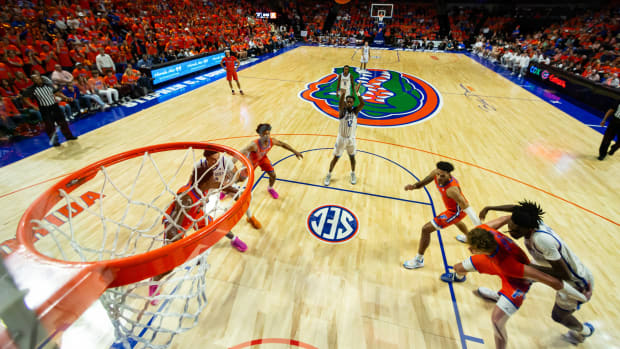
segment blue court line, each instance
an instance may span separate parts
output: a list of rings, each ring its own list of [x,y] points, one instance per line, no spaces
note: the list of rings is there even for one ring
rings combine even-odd
[[[390,199],[411,203],[426,205],[431,205],[431,203],[428,203],[394,197],[357,191],[327,186],[310,183],[290,180],[277,178],[276,180],[284,182],[304,185],[323,188],[327,189],[340,191],[352,193],[365,195],[375,197]]]
[[[483,339],[471,336],[465,334],[463,329],[462,322],[455,295],[453,283],[447,283],[449,290],[460,338],[462,348],[467,349],[467,341],[472,341],[478,343],[485,344]],[[401,168],[418,181],[421,180],[409,170],[400,164],[383,156],[373,153],[360,150],[356,150],[359,152],[371,155],[385,160]],[[448,264],[444,246],[441,234],[439,230],[436,230],[444,266],[445,273],[446,272],[453,267]],[[432,198],[427,188],[423,187],[429,199],[433,215],[436,216],[436,212],[434,206]],[[303,184],[314,186],[326,189],[338,189],[324,186],[286,180],[281,180],[287,182]],[[294,156],[294,154],[290,154],[271,164],[274,167],[281,162]],[[255,189],[260,181],[265,177],[266,173],[264,171],[252,187],[252,191]],[[317,148],[301,151],[301,153],[311,152],[309,151],[330,150],[334,148]],[[360,194],[371,195],[376,195],[374,194],[359,192]]]

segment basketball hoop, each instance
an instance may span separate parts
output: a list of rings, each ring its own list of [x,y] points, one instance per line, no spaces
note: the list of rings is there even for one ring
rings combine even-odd
[[[40,321],[50,333],[66,329],[99,297],[113,324],[117,340],[121,343],[139,343],[146,348],[167,348],[174,336],[195,326],[207,301],[204,293],[206,272],[209,266],[206,259],[212,246],[231,230],[247,211],[254,176],[253,167],[248,159],[236,150],[222,145],[194,142],[179,142],[144,147],[109,157],[72,173],[46,191],[34,201],[21,218],[17,231],[18,249],[5,258],[5,264],[19,289],[28,291],[24,298],[26,305],[38,315]],[[202,206],[202,223],[209,215],[209,223],[195,230],[178,228],[186,236],[174,242],[164,242],[162,217],[176,225],[166,210],[172,202],[181,205],[177,190],[187,183],[190,172],[196,176],[195,163],[207,148],[240,161],[243,166],[235,171],[234,179],[247,167],[247,183],[235,202],[228,206],[214,198],[231,185],[229,176],[216,188],[203,195],[195,203]],[[160,293],[151,297],[146,290],[155,283],[159,287]],[[167,274],[157,282],[148,278]],[[187,218],[186,207],[176,205]],[[158,301],[160,306],[148,306],[151,301]],[[196,189],[198,180],[194,180],[191,188]]]

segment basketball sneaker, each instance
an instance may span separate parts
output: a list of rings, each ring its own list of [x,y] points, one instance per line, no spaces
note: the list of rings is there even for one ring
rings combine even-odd
[[[278,199],[279,195],[275,190],[276,189],[270,188],[269,187],[268,191],[271,196],[275,199]]]
[[[222,191],[221,193],[220,191],[219,199],[222,200],[226,197],[226,193]]]
[[[232,95],[235,95],[235,91],[233,89],[232,91]]]
[[[324,185],[327,186],[330,184],[331,177],[331,173],[328,173],[325,178],[324,181]]]
[[[447,272],[443,274],[442,274],[440,278],[443,281],[448,283],[457,282],[462,282],[466,281],[466,276],[464,276],[461,278],[459,278],[457,277],[455,272]]]
[[[247,245],[236,236],[231,240],[231,245],[241,252],[245,252],[247,249]]]
[[[242,90],[238,91],[240,92],[240,95],[244,95],[243,91]]]
[[[261,229],[262,227],[261,223],[253,216],[250,216],[252,217],[245,219],[256,229]]]
[[[351,184],[355,185],[357,183],[357,179],[355,173],[353,172],[351,172]]]
[[[424,259],[418,259],[417,257],[411,260],[408,260],[403,263],[403,266],[408,269],[415,269],[424,267]]]
[[[467,238],[466,235],[462,234],[458,234],[455,238],[456,238],[456,240],[462,243],[466,243],[467,242]]]
[[[499,300],[499,294],[495,291],[489,288],[485,287],[480,287],[474,291],[474,294],[486,300],[492,301],[495,302]]]
[[[589,334],[585,335],[584,334],[577,331],[571,330],[568,331],[564,336],[565,339],[571,343],[577,345],[575,344],[583,343],[587,337],[591,337],[595,330],[595,329],[593,325],[587,322],[586,322],[584,323],[583,324],[584,328],[588,328],[590,332]]]

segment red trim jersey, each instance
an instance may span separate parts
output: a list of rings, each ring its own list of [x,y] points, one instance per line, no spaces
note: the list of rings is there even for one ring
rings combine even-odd
[[[190,208],[179,208],[183,210],[182,214],[184,215],[181,225],[185,231],[186,231],[195,224],[194,229],[196,230],[201,228],[206,225],[203,209],[204,204],[200,203],[202,198],[196,189],[192,187],[192,184],[186,184],[177,191],[178,196],[186,195],[193,201]],[[166,225],[170,223],[166,217],[169,216],[174,219],[172,215],[177,207],[177,202],[175,201],[170,204],[166,211],[167,215],[162,218],[162,222]],[[212,222],[212,218],[208,216],[208,222]]]
[[[253,141],[257,144],[258,151],[254,151],[250,152],[250,159],[252,163],[256,165],[257,164],[264,158],[265,158],[270,149],[273,147],[273,143],[271,138],[270,136],[267,146],[263,148],[259,139]]]
[[[459,210],[457,202],[453,199],[447,196],[447,190],[452,187],[457,187],[460,193],[462,193],[460,186],[456,178],[451,176],[450,180],[445,186],[441,186],[438,181],[435,175],[434,181],[439,192],[440,192],[443,201],[448,211],[457,211]]]
[[[228,56],[230,57],[226,57],[222,58],[221,62],[224,62],[227,72],[230,72],[235,71],[235,61],[238,61],[236,57],[232,56]]]

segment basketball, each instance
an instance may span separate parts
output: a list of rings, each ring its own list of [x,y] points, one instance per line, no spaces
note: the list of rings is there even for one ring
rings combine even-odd
[[[335,2],[342,5],[343,4],[345,4],[349,2],[351,0],[335,0]]]

